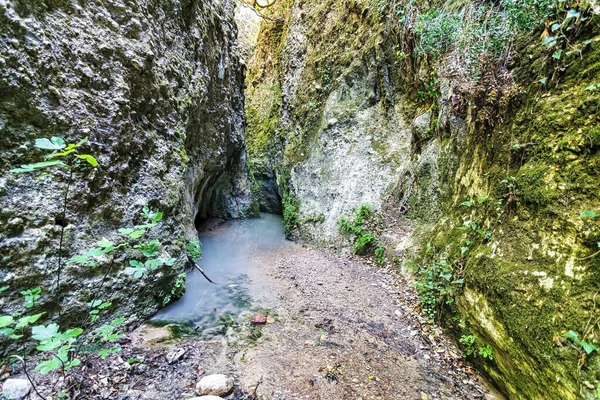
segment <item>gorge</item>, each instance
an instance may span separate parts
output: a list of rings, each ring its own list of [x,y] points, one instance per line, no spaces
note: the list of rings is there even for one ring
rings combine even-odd
[[[251,5],[229,0],[0,0],[0,340],[3,360],[2,381],[12,375],[29,380],[15,355],[28,359],[33,374],[37,362],[55,365],[28,394],[31,398],[65,396],[69,398],[193,398],[193,387],[202,374],[228,371],[236,385],[229,398],[399,398],[598,399],[600,392],[598,293],[600,289],[600,119],[600,52],[597,3],[541,0],[414,2],[406,0],[285,0]],[[292,239],[271,255],[256,256],[238,265],[258,271],[248,284],[266,297],[235,311],[217,306],[205,328],[218,334],[200,335],[189,327],[145,322],[184,295],[185,271],[190,276],[191,260],[220,279],[222,261],[202,263],[196,226],[207,221],[255,218],[261,213],[282,214],[285,233],[256,227],[264,220],[230,221],[213,229],[220,234],[248,223],[258,242]],[[166,353],[185,347],[182,370],[140,364],[160,372],[165,390],[134,384],[135,378],[94,391],[102,374],[89,372],[120,359],[142,375],[124,356],[141,333],[170,331],[178,337],[167,339]],[[80,347],[90,345],[116,354],[83,355]],[[252,312],[274,319],[261,327],[251,324]],[[225,296],[233,282],[222,279],[216,292]],[[199,280],[188,281],[186,297],[200,287]],[[160,352],[151,341],[139,339],[148,352]]]

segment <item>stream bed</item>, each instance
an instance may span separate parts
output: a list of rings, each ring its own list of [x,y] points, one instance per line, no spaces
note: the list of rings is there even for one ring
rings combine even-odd
[[[186,291],[182,298],[159,311],[151,320],[156,323],[174,323],[192,328],[203,336],[210,336],[214,333],[218,333],[219,325],[245,314],[250,314],[276,302],[268,288],[268,280],[261,268],[264,260],[294,245],[285,239],[284,228],[281,216],[271,214],[261,213],[260,218],[241,220],[222,221],[213,219],[208,220],[199,227],[199,238],[202,244],[202,259],[197,263],[215,283],[209,283],[196,268],[188,271],[186,279]]]

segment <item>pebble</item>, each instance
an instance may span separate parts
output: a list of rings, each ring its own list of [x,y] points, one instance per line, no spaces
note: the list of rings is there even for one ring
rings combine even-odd
[[[253,324],[266,324],[267,322],[267,317],[263,315],[259,314],[254,314],[251,320],[252,325]]]
[[[32,387],[30,383],[27,379],[14,378],[12,379],[7,379],[2,386],[2,397],[11,400],[16,400],[25,398],[29,393],[31,391]]]
[[[203,377],[198,383],[196,387],[196,393],[199,395],[227,396],[232,392],[233,388],[233,379],[223,374],[214,374]]]

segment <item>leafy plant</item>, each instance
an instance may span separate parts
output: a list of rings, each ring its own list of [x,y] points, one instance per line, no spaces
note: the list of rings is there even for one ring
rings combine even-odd
[[[201,258],[202,254],[201,247],[201,243],[200,241],[197,237],[196,239],[189,241],[186,245],[186,250],[188,255],[195,261],[199,260]]]
[[[26,308],[30,308],[34,307],[37,303],[40,297],[41,293],[41,288],[39,287],[35,287],[37,288],[30,289],[23,291],[19,292],[25,297],[24,307]]]
[[[456,290],[464,284],[463,278],[454,278],[455,272],[453,266],[443,259],[435,263],[421,267],[418,272],[418,279],[415,285],[419,294],[421,304],[425,313],[431,321],[435,321],[442,306],[453,304]]]
[[[475,353],[475,342],[477,338],[476,336],[471,334],[472,335],[463,335],[459,338],[459,342],[464,346],[466,355],[469,356]]]
[[[371,206],[367,204],[364,204],[359,207],[353,209],[354,219],[350,220],[344,217],[340,218],[339,224],[340,230],[344,235],[350,238],[353,248],[354,253],[358,255],[366,255],[373,254],[378,247],[378,236],[376,232],[377,227],[380,216],[374,213]]]
[[[168,304],[171,300],[173,298],[177,298],[181,296],[185,290],[186,274],[184,273],[180,273],[182,274],[178,274],[173,287],[171,290],[170,294],[167,295],[163,300],[163,305],[164,305]]]
[[[283,209],[283,221],[285,228],[286,237],[290,236],[293,230],[297,228],[299,222],[298,217],[300,202],[298,198],[290,194],[284,194],[282,201]]]
[[[109,266],[100,285],[96,288],[87,304],[89,308],[88,320],[81,321],[81,326],[61,331],[59,323],[54,322],[44,325],[33,325],[47,314],[44,312],[28,314],[37,307],[43,289],[39,287],[21,291],[24,297],[23,310],[15,312],[10,315],[0,315],[0,333],[15,341],[27,335],[38,343],[36,349],[43,354],[43,359],[35,366],[35,370],[45,374],[60,369],[63,374],[83,363],[79,359],[81,348],[88,346],[85,342],[90,340],[101,347],[96,353],[103,358],[120,350],[119,346],[104,347],[121,336],[120,327],[125,321],[124,317],[114,319],[109,323],[94,329],[94,325],[99,319],[100,312],[113,304],[109,301],[101,300],[98,295],[106,278],[112,269],[116,255],[130,254],[145,260],[141,267],[147,270],[155,269],[163,265],[174,265],[175,258],[159,258],[161,246],[158,240],[143,241],[143,236],[163,219],[163,213],[146,206],[141,210],[145,223],[129,228],[123,228],[119,230],[120,237],[115,243],[103,237],[95,246],[68,260],[69,264],[82,266],[88,268],[96,268],[108,262]],[[74,172],[81,166],[97,167],[98,163],[92,155],[79,153],[80,146],[88,142],[86,138],[75,144],[67,144],[62,138],[53,137],[49,139],[37,139],[35,144],[37,148],[53,152],[45,156],[45,161],[23,165],[10,171],[14,174],[36,173],[57,168],[63,168],[69,171],[65,189],[62,195],[62,221],[66,221],[69,195],[69,190],[74,181]],[[58,319],[60,323],[60,276],[63,265],[63,252],[65,223],[63,223],[60,237],[56,281],[56,293],[58,306]],[[68,389],[57,390],[57,397],[68,398]],[[14,356],[22,362],[27,376],[26,364],[23,358]],[[34,382],[30,380],[36,393],[41,397]],[[6,291],[8,286],[0,288],[0,292]],[[84,329],[89,333],[84,341]]]
[[[387,260],[385,256],[385,247],[381,246],[378,246],[375,250],[374,252],[375,256],[375,260],[376,264],[381,265],[385,264],[386,260]]]
[[[478,355],[482,356],[484,358],[488,358],[486,359],[492,360],[494,359],[493,352],[493,348],[488,344],[478,349]]]
[[[98,162],[92,155],[79,153],[79,148],[89,141],[87,137],[81,140],[77,143],[71,143],[67,144],[63,138],[57,137],[48,138],[39,138],[35,140],[35,148],[53,152],[45,156],[46,161],[30,164],[22,165],[18,168],[11,169],[10,172],[18,174],[25,173],[34,173],[44,170],[58,168],[66,168],[69,172],[68,178],[62,199],[62,211],[61,220],[62,220],[58,255],[56,285],[56,292],[57,302],[60,306],[60,294],[61,274],[63,266],[63,262],[62,251],[66,224],[65,223],[70,189],[74,179],[73,174],[78,167],[85,165],[93,167],[98,167]]]

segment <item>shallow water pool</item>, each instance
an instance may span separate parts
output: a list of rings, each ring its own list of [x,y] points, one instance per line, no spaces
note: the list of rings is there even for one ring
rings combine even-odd
[[[191,326],[200,332],[215,327],[224,315],[235,316],[258,307],[254,297],[256,286],[261,284],[261,260],[284,249],[292,243],[286,240],[281,216],[271,214],[261,213],[260,218],[252,219],[226,221],[208,230],[201,230],[199,237],[202,244],[202,259],[197,263],[215,283],[209,283],[198,270],[192,269],[187,273],[185,294],[182,298],[161,310],[151,320],[155,322],[171,322]]]

